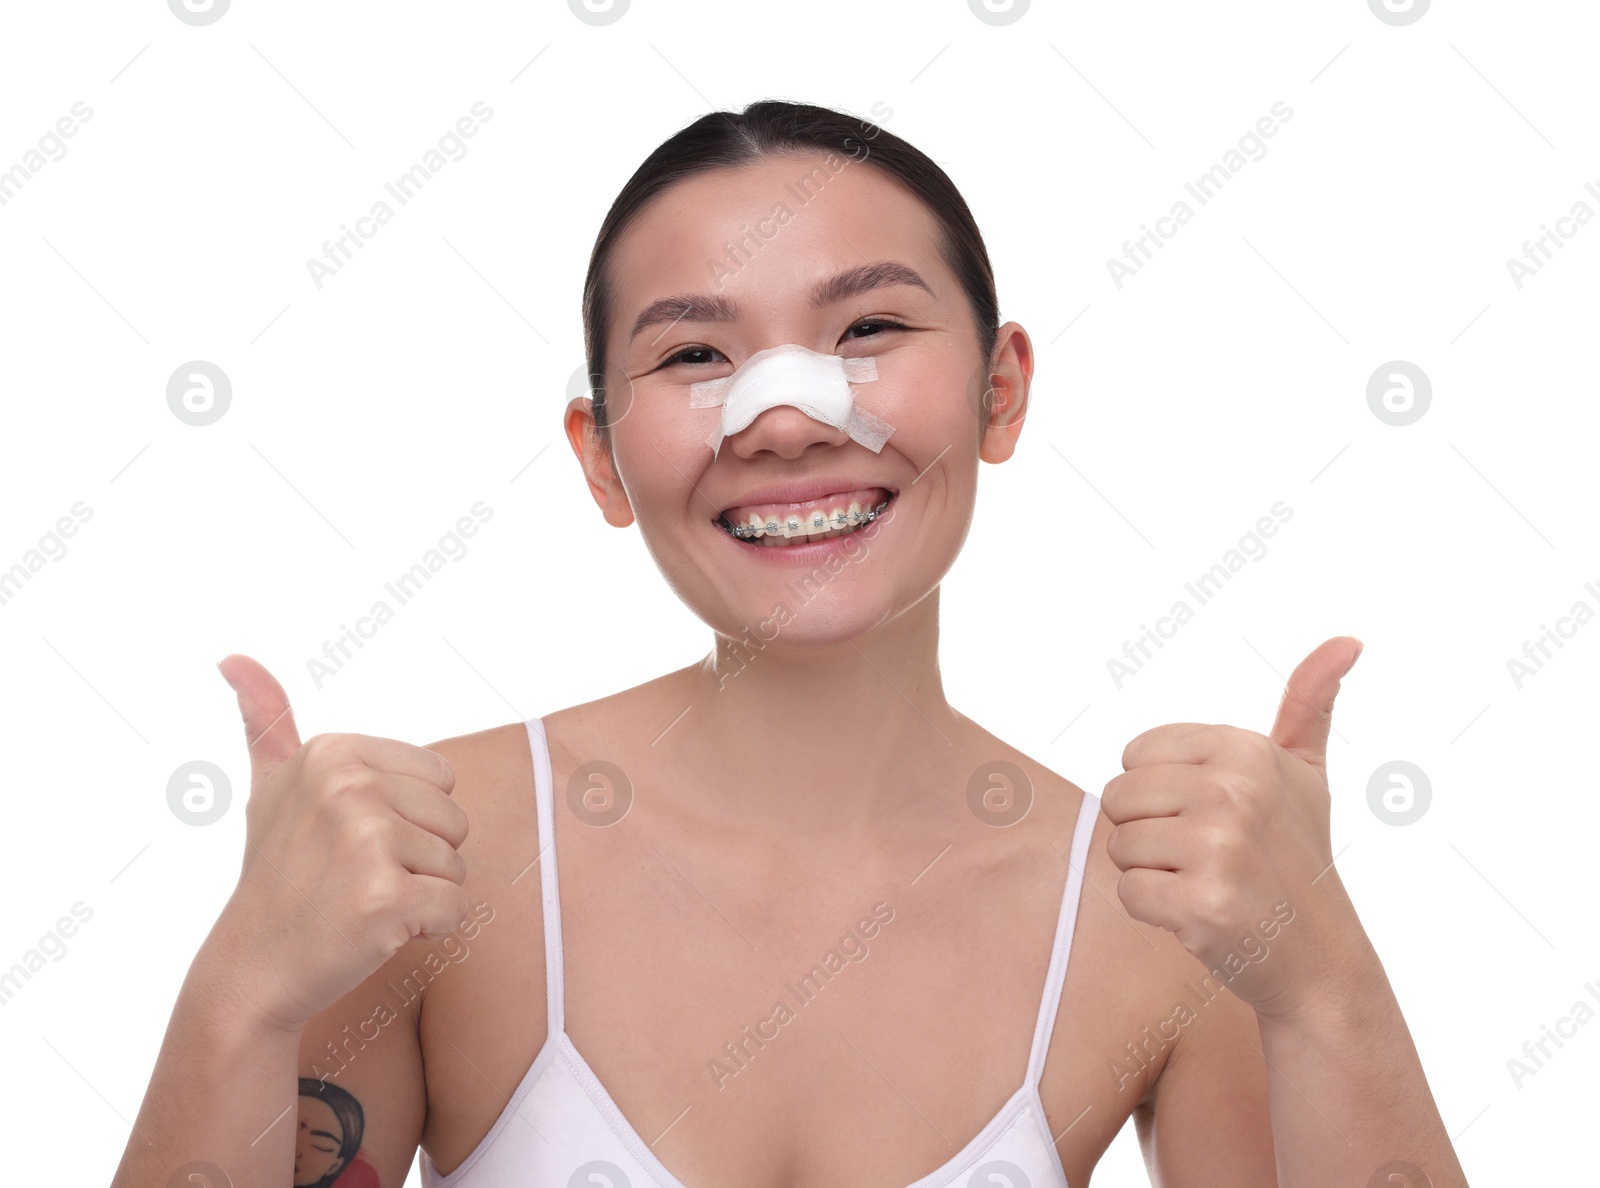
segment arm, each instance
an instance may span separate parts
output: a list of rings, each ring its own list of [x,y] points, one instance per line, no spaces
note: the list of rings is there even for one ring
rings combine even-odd
[[[392,990],[419,961],[426,942],[413,942],[342,999],[301,1026],[270,1018],[235,976],[243,952],[223,916],[198,953],[178,997],[146,1095],[112,1188],[166,1188],[177,1169],[198,1161],[216,1166],[237,1186],[282,1184],[284,1188],[321,1170],[338,1172],[334,1160],[350,1161],[345,1142],[373,1167],[382,1188],[401,1188],[414,1155],[426,1114],[416,999],[406,1005]],[[301,1094],[308,1080],[332,1087],[313,1098]],[[216,1181],[211,1168],[194,1169]]]
[[[1266,1067],[1258,1053],[1261,1043],[1255,1011],[1227,990],[1219,990],[1182,1029],[1180,1038],[1148,1097],[1135,1114],[1135,1122],[1151,1183],[1163,1188],[1207,1188],[1224,1183],[1239,1188],[1270,1188],[1278,1183],[1274,1170],[1274,1140]],[[1195,972],[1203,979],[1206,972],[1196,965]]]
[[[294,1135],[295,1183],[314,1182],[313,1177],[342,1173],[357,1158],[373,1167],[379,1188],[402,1188],[416,1152],[426,1118],[426,1088],[418,1026],[421,998],[414,995],[406,1002],[404,983],[433,945],[420,940],[406,945],[386,965],[307,1026],[299,1049],[297,1108],[277,1124]],[[290,1178],[282,1175],[278,1181],[288,1188]]]
[[[273,1020],[234,979],[236,943],[226,930],[224,919],[212,930],[197,955],[180,990],[143,1103],[112,1184],[114,1188],[164,1188],[180,1167],[199,1160],[219,1167],[237,1184],[287,1182],[293,1156],[293,1131],[286,1125],[263,1135],[268,1121],[295,1104],[293,1070],[300,1041],[300,1029]]]
[[[115,1188],[163,1188],[174,1183],[225,1185],[314,1184],[351,1166],[364,1145],[382,1183],[398,1188],[417,1145],[425,1108],[415,1005],[399,1001],[379,1011],[379,995],[424,944],[460,928],[467,913],[461,846],[468,828],[465,812],[449,797],[455,775],[441,755],[397,741],[360,735],[319,735],[301,745],[286,695],[271,674],[247,657],[230,656],[220,668],[238,693],[251,759],[251,793],[245,804],[246,846],[238,884],[192,964],[175,1006],[148,1090],[114,1181]],[[313,1062],[337,1060],[328,1043],[354,1030],[359,1066],[323,1069]],[[369,1128],[358,1093],[379,1107]]]
[[[1464,1188],[1465,1183],[1382,966],[1333,867],[1326,751],[1335,695],[1361,650],[1358,640],[1338,636],[1311,652],[1291,674],[1270,736],[1226,726],[1180,722],[1144,732],[1124,749],[1124,772],[1107,783],[1102,809],[1115,824],[1107,851],[1123,873],[1117,891],[1131,917],[1168,929],[1229,992],[1254,1012],[1254,1040],[1242,1020],[1234,1020],[1237,1043],[1200,1046],[1188,1060],[1175,1055],[1174,1082],[1165,1089],[1168,1113],[1178,1118],[1171,1143],[1156,1135],[1162,1164],[1181,1186],[1209,1182],[1184,1163],[1210,1140],[1190,1108],[1212,1079],[1240,1076],[1235,1061],[1252,1062],[1265,1071],[1276,1174],[1251,1181],[1286,1188],[1321,1188],[1326,1185]],[[1261,1151],[1259,1104],[1221,1099],[1227,1126],[1241,1150]]]
[[[1403,1188],[1467,1188],[1467,1182],[1429,1088],[1415,1045],[1378,956],[1363,931],[1359,951],[1347,967],[1343,983],[1325,986],[1325,994],[1292,1017],[1259,1019],[1262,1055],[1271,1073],[1269,1079],[1273,1137],[1277,1153],[1278,1183],[1286,1188],[1329,1182],[1329,1169],[1349,1169],[1345,1178],[1362,1188],[1382,1169],[1388,1178],[1376,1182]]]
[[[1220,1183],[1267,1188],[1369,1188],[1466,1188],[1466,1182],[1430,1093],[1418,1055],[1381,965],[1368,945],[1370,963],[1352,967],[1349,981],[1294,1020],[1261,1015],[1226,990],[1196,1014],[1155,1086],[1150,1113],[1138,1115],[1139,1134],[1153,1183],[1163,1188],[1203,1188]]]

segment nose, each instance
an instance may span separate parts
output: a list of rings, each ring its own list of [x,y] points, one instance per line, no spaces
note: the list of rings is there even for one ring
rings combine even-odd
[[[811,417],[794,406],[782,405],[764,410],[742,430],[726,438],[723,443],[723,451],[731,449],[742,459],[749,459],[763,451],[769,451],[786,460],[797,458],[812,446],[819,443],[836,447],[852,440],[846,431]]]

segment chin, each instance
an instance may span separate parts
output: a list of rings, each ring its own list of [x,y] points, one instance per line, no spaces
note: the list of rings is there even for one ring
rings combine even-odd
[[[718,621],[706,618],[708,625],[754,653],[773,647],[789,650],[835,645],[864,636],[890,617],[884,608],[873,606],[856,594],[846,599],[828,588],[807,597],[807,591],[782,588],[773,592],[771,604],[764,613],[753,614],[747,624],[731,625],[725,617]]]

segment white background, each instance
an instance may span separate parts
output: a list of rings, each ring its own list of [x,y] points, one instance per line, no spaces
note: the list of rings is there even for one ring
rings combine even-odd
[[[290,690],[302,734],[357,730],[422,743],[586,701],[691,662],[711,638],[658,577],[635,532],[603,524],[559,429],[571,377],[582,365],[579,294],[595,230],[618,188],[654,146],[706,111],[779,96],[871,115],[941,163],[969,201],[994,258],[1003,315],[1027,326],[1039,353],[1031,411],[1017,456],[984,472],[976,525],[944,588],[944,682],[958,708],[1091,791],[1103,787],[1132,735],[1171,720],[1269,727],[1285,675],[1321,639],[1351,632],[1367,644],[1340,696],[1330,754],[1338,866],[1393,981],[1460,1159],[1475,1183],[1552,1182],[1586,1169],[1600,1025],[1585,1026],[1518,1088],[1506,1063],[1600,984],[1594,933],[1592,736],[1600,626],[1585,625],[1519,689],[1506,662],[1580,600],[1600,610],[1593,510],[1597,225],[1589,222],[1519,289],[1505,263],[1600,184],[1592,115],[1597,20],[1590,4],[1442,3],[1405,28],[1382,23],[1365,4],[1053,5],[996,28],[955,2],[772,6],[638,0],[617,24],[594,28],[555,2],[428,6],[236,2],[218,23],[192,28],[151,1],[7,6],[0,31],[0,170],[10,169],[80,100],[94,115],[0,210],[4,417],[0,570],[17,562],[80,499],[93,518],[0,609],[9,814],[0,967],[9,967],[80,899],[94,916],[0,1011],[0,1054],[29,1105],[12,1119],[6,1178],[21,1184],[109,1179],[137,1111],[181,977],[238,875],[248,769],[234,697],[212,665],[231,650],[261,658]],[[494,510],[470,548],[319,690],[305,664],[480,499]],[[1280,499],[1294,516],[1252,563],[1120,689],[1106,664]],[[341,272],[317,289],[305,265],[481,99],[494,118]],[[1116,286],[1106,265],[1281,99],[1294,117],[1137,275]],[[167,809],[167,777],[195,758],[223,766],[237,798],[221,822],[194,829]],[[234,400],[213,426],[184,425],[166,406],[167,377],[195,358],[227,372]],[[1394,758],[1426,771],[1434,799],[1416,824],[1389,826],[1367,806],[1367,777]],[[1397,358],[1424,369],[1434,393],[1422,419],[1396,428],[1367,407],[1368,376]],[[1097,1186],[1146,1183],[1131,1125],[1098,1169]]]

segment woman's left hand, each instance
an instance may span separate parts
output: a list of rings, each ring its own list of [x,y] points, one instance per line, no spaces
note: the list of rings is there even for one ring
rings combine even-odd
[[[1310,1007],[1340,974],[1350,975],[1368,942],[1332,863],[1326,747],[1335,695],[1363,648],[1358,639],[1338,636],[1321,644],[1294,669],[1269,736],[1225,725],[1179,723],[1153,728],[1130,741],[1123,754],[1124,772],[1108,781],[1102,794],[1102,810],[1113,823],[1107,852],[1121,871],[1117,894],[1131,917],[1169,930],[1223,984],[1263,1015],[1287,1019]]]

